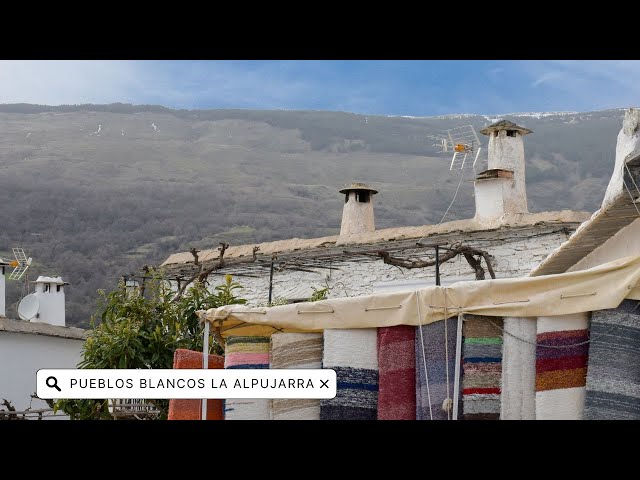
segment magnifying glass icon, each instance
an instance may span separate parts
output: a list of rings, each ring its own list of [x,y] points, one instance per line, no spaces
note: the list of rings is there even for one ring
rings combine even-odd
[[[45,382],[48,387],[57,389],[60,393],[61,392],[61,388],[58,386],[57,382],[57,378],[53,376],[51,376],[47,378]]]

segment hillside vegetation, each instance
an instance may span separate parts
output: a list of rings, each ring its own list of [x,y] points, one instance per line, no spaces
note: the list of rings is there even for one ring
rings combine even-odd
[[[368,116],[335,112],[226,110],[189,111],[153,106],[111,105],[47,106],[19,104],[0,107],[0,257],[10,257],[11,246],[22,246],[34,260],[31,275],[58,274],[71,283],[67,296],[67,324],[86,326],[95,307],[96,289],[113,287],[118,277],[147,264],[159,264],[171,253],[194,247],[214,247],[221,239],[233,244],[336,234],[339,229],[343,199],[336,191],[345,183],[361,181],[376,187],[376,224],[377,228],[437,223],[454,195],[461,173],[449,171],[449,156],[438,154],[427,135],[437,135],[458,125],[472,124],[478,129],[500,118],[508,118],[535,131],[525,138],[529,211],[568,209],[593,211],[598,208],[613,167],[616,137],[624,112],[618,110],[572,114],[529,114],[503,117],[461,116],[418,118]],[[474,211],[472,182],[464,182],[447,220],[471,217]],[[15,316],[15,304],[20,298],[20,285],[9,281],[8,316]]]

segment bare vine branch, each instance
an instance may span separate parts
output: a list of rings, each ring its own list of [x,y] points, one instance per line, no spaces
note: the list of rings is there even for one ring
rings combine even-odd
[[[475,272],[475,280],[485,280],[485,272],[481,264],[480,260],[475,258],[471,253],[465,252],[464,251],[463,255],[468,263]]]
[[[199,266],[201,265],[199,261],[199,255],[198,257],[199,250],[198,250],[194,247],[193,246],[190,250],[190,253],[193,255],[194,259],[194,265]]]
[[[495,273],[493,269],[492,264],[490,259],[490,255],[486,251],[482,251],[481,253],[483,258],[484,258],[488,270],[492,279],[496,279]]]
[[[463,245],[461,243],[457,243],[448,248],[448,252],[438,257],[438,261],[440,265],[460,255],[464,256],[467,262],[475,272],[476,280],[485,280],[485,271],[481,264],[481,259],[484,258],[488,270],[491,277],[495,279],[495,275],[488,252]],[[424,268],[436,265],[436,259],[430,260],[411,260],[394,257],[387,251],[381,250],[376,252],[376,255],[382,258],[385,264],[387,264],[410,269],[415,268]]]
[[[199,270],[189,278],[178,281],[178,290],[172,301],[175,301],[182,297],[188,286],[195,281],[206,283],[209,275],[215,271],[223,268],[226,264],[224,256],[226,251],[229,247],[229,244],[225,242],[220,242],[220,247],[218,247],[219,255],[217,262],[205,269],[205,265],[200,260],[198,255],[199,251],[195,248],[191,248],[190,251],[194,258],[194,265],[199,266]],[[243,259],[235,261],[234,264],[247,263],[254,263],[257,259],[257,254],[259,250],[260,246],[254,246],[252,250],[252,257],[248,259]]]
[[[414,261],[391,257],[390,253],[386,251],[378,251],[377,253],[383,260],[385,264],[408,268],[422,268],[435,265],[437,260],[416,260]],[[459,252],[455,250],[450,250],[450,251],[439,257],[439,263],[441,264],[457,256]]]

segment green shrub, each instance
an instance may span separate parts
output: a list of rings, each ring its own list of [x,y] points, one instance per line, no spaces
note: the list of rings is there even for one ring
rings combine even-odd
[[[179,348],[203,351],[203,332],[196,311],[232,304],[243,304],[247,301],[237,297],[235,291],[243,288],[239,283],[234,282],[231,275],[225,275],[225,282],[210,292],[203,283],[196,282],[180,298],[174,299],[175,293],[158,273],[152,272],[144,284],[144,291],[127,291],[124,282],[120,282],[115,290],[107,294],[99,289],[99,312],[90,319],[93,329],[84,343],[81,361],[77,368],[90,369],[172,369],[174,351]],[[109,400],[58,400],[54,405],[55,411],[62,410],[73,419],[112,419],[109,409]],[[157,418],[166,419],[168,410],[168,399],[150,400],[160,412]],[[211,336],[209,353],[223,354],[223,348]]]

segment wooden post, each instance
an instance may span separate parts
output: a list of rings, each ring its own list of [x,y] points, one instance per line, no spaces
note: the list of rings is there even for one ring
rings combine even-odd
[[[270,267],[269,287],[268,299],[268,303],[271,304],[272,300],[273,275],[274,271],[274,263],[273,259],[272,259]]]
[[[204,330],[203,349],[203,368],[204,370],[208,369],[209,340],[210,326],[209,321],[205,320]],[[201,420],[207,420],[207,408],[208,398],[202,399],[201,414]]]
[[[435,263],[436,285],[440,287],[440,272],[439,251],[439,247],[437,244],[435,247]]]

